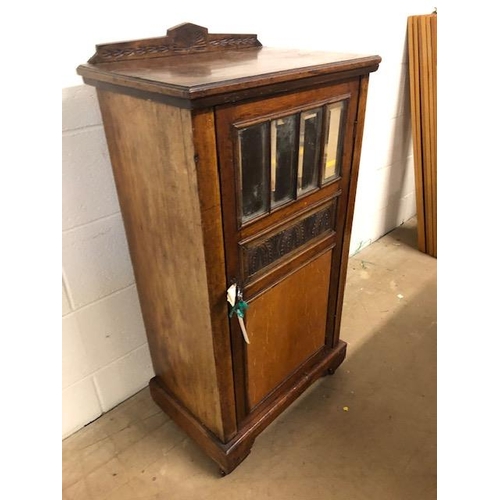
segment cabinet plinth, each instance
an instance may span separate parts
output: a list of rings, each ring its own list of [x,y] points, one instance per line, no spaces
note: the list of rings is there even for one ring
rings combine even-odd
[[[319,377],[335,371],[345,358],[346,344],[338,339],[360,154],[369,73],[377,69],[381,57],[263,48],[255,35],[211,35],[205,28],[187,23],[168,30],[166,37],[98,46],[94,56],[77,70],[86,83],[96,87],[155,374],[149,385],[153,399],[218,465],[225,475],[245,460],[257,435]],[[234,311],[227,300],[227,289],[234,285],[237,295]],[[244,326],[250,343],[243,337]]]

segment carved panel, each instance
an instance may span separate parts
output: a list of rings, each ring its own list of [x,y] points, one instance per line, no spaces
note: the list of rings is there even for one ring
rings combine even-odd
[[[335,226],[336,198],[330,204],[304,216],[298,220],[294,220],[285,228],[241,245],[245,278],[249,278],[272,265],[288,255],[321,236],[326,236],[334,232]]]
[[[262,46],[254,34],[212,34],[208,32],[207,28],[190,23],[185,23],[167,30],[167,36],[155,38],[125,42],[97,45],[95,54],[88,62],[92,64],[129,60],[142,59],[192,53],[193,52],[204,52],[229,49],[238,49]]]

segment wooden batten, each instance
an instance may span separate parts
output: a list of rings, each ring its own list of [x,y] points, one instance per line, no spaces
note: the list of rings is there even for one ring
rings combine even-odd
[[[437,257],[437,76],[437,14],[428,15],[410,16],[408,20],[408,43],[410,90],[414,160],[418,237],[418,246],[421,251]]]

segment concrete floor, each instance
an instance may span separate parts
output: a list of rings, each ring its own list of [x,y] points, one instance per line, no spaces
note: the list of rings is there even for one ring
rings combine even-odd
[[[416,225],[413,219],[360,252],[350,260],[341,336],[348,344],[347,358],[333,377],[325,377],[312,387],[258,437],[248,458],[229,476],[220,479],[215,465],[156,406],[145,389],[65,440],[63,444],[63,500],[70,500],[230,500],[262,499],[351,500],[426,500],[436,498],[436,260],[416,250]]]

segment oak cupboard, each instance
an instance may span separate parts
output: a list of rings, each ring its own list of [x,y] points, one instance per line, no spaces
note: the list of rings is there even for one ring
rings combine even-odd
[[[380,57],[279,49],[263,47],[255,35],[211,34],[206,28],[188,23],[168,29],[166,37],[99,45],[94,56],[76,70],[87,84],[96,87],[155,373],[149,385],[153,399],[217,463],[222,474],[230,473],[249,453],[256,436],[320,376],[334,372],[345,358],[346,345],[339,337],[342,306],[369,75],[379,67]]]

